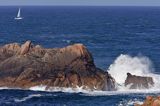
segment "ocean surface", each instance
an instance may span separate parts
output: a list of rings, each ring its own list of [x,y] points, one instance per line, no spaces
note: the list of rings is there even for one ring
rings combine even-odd
[[[76,43],[82,43],[87,47],[92,54],[96,65],[111,74],[121,86],[118,87],[118,91],[111,92],[103,91],[85,91],[79,88],[75,90],[68,88],[61,88],[50,91],[44,91],[42,86],[26,90],[1,88],[0,93],[0,105],[13,105],[17,106],[28,105],[40,105],[44,106],[48,105],[59,106],[100,106],[133,106],[134,103],[141,103],[144,99],[146,95],[156,95],[160,94],[160,57],[160,7],[112,7],[84,6],[86,7],[78,6],[59,6],[51,7],[39,6],[41,7],[33,6],[29,7],[25,6],[21,6],[21,14],[24,20],[15,20],[19,6],[11,7],[0,7],[0,45],[16,42],[23,43],[27,40],[31,40],[35,44],[39,44],[47,48],[62,47]],[[153,88],[144,90],[130,90],[124,87],[123,83],[126,77],[127,71],[137,75],[145,75],[152,76],[155,82],[155,86]]]

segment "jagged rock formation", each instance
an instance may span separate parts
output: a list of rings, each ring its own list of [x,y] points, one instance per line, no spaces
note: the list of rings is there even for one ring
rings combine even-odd
[[[17,43],[8,44],[1,47],[0,48],[0,86],[15,87],[25,88],[26,89],[35,86],[42,85],[46,85],[48,90],[51,87],[72,87],[83,86],[84,89],[88,89],[109,90],[115,90],[115,82],[113,78],[106,72],[98,68],[94,65],[93,59],[91,55],[85,46],[81,44],[77,44],[65,47],[66,48],[60,48],[46,49],[42,47],[39,45],[34,46],[31,42],[32,41],[27,41],[27,42],[22,45],[21,45]]]
[[[127,73],[127,77],[125,81],[125,86],[130,85],[130,89],[141,89],[148,88],[154,85],[154,83],[152,77],[145,77],[133,75],[129,73]]]
[[[31,41],[27,41],[26,43],[22,45],[20,50],[20,54],[23,55],[29,52],[29,50],[31,45]]]

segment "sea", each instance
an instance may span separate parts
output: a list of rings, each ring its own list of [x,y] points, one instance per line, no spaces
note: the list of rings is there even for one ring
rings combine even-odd
[[[46,48],[63,47],[77,43],[81,43],[85,45],[92,54],[96,66],[110,73],[115,79],[117,83],[117,91],[99,91],[83,90],[80,86],[75,89],[71,88],[55,88],[49,91],[45,91],[45,87],[43,85],[31,88],[27,90],[2,87],[0,89],[0,105],[3,106],[7,105],[8,106],[132,106],[136,103],[142,104],[143,101],[147,95],[151,95],[156,96],[160,94],[160,23],[160,7],[124,6],[0,6],[0,46],[5,44],[14,42],[23,43],[27,40],[31,40],[35,44],[39,44]],[[127,71],[135,75],[146,76],[151,76],[156,84],[149,89],[141,89],[131,90],[124,86],[124,83]],[[22,20],[15,20],[19,7],[21,11]]]

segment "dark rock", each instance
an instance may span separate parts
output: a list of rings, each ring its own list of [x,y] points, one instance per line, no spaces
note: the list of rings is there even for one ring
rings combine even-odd
[[[107,90],[115,90],[115,80],[106,72],[98,68],[94,65],[93,59],[90,53],[84,45],[80,44],[75,44],[64,48],[60,48],[46,49],[38,45],[34,47],[32,43],[31,45],[31,41],[27,41],[26,43],[21,46],[19,44],[15,43],[6,45],[0,48],[0,86],[14,87],[18,87],[27,89],[34,86],[43,85],[47,86],[47,88],[54,87],[72,87],[74,88],[78,86],[83,86],[84,89],[88,89]]]
[[[130,89],[141,89],[148,88],[154,85],[154,83],[152,77],[148,77],[140,76],[133,75],[129,73],[127,73],[127,77],[125,81],[125,86],[130,85]]]

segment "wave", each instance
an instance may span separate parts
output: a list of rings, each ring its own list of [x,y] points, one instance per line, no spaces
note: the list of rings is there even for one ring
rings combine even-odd
[[[125,80],[127,77],[127,73],[130,73],[134,75],[141,76],[148,76],[152,77],[155,84],[154,85],[154,86],[148,89],[145,89],[146,92],[147,91],[152,91],[150,92],[160,91],[159,88],[160,88],[160,84],[159,79],[160,81],[160,75],[158,74],[154,74],[155,70],[153,66],[153,63],[152,62],[148,57],[144,56],[134,56],[133,58],[133,56],[121,54],[114,62],[113,65],[112,63],[108,69],[109,74],[110,73],[113,78],[115,78],[115,79],[117,83],[117,87],[118,91],[133,91],[127,88],[129,87],[125,87],[124,84]],[[144,91],[144,88],[143,90],[141,91]]]
[[[69,44],[73,41],[69,40],[63,39],[62,41]]]
[[[121,102],[117,105],[120,106],[131,106],[135,104],[137,104],[142,105],[143,103],[144,102],[137,100],[139,99],[132,99],[134,100],[130,99],[132,100],[125,100],[119,101]]]
[[[155,70],[154,69],[152,66],[152,63],[150,59],[146,57],[142,56],[130,57],[132,56],[126,55],[121,54],[114,62],[115,63],[111,64],[108,70],[109,73],[115,78],[116,82],[120,84],[124,83],[125,79],[127,78],[127,74],[128,72],[133,74],[134,75],[138,75],[140,76],[147,75],[151,72]]]
[[[15,102],[23,102],[27,100],[31,99],[35,97],[41,97],[43,95],[39,94],[33,94],[29,95],[20,99],[14,99]]]
[[[29,88],[29,90],[32,90],[32,91],[48,91],[48,92],[68,92],[68,93],[79,93],[79,92],[87,93],[90,92],[91,90],[85,90],[85,89],[83,89],[83,86],[82,87],[77,86],[76,88],[71,88],[71,87],[66,88],[66,87],[49,87],[48,89],[47,86],[44,85],[40,85],[40,86],[34,86],[34,87]],[[46,89],[47,88],[47,89]]]
[[[149,94],[147,93],[159,94],[160,92],[160,90],[150,89],[146,89],[140,90],[138,89],[134,90],[136,89],[128,90],[122,90],[112,91],[108,91],[92,90],[86,90],[82,89],[82,87],[73,88],[57,87],[53,87],[49,89],[46,90],[46,86],[40,85],[42,86],[39,86],[31,87],[29,90],[37,92],[37,91],[52,92],[57,92],[72,93],[83,93],[80,95],[89,96],[101,96],[116,95],[121,95],[136,94]],[[4,87],[6,88],[1,88],[1,90],[7,89],[8,91],[8,89],[11,90],[21,90],[28,91],[28,89],[22,89],[10,88]],[[20,101],[22,102],[25,98],[26,100],[26,97],[25,97],[21,99],[15,99],[17,102]],[[35,97],[34,94],[33,97]],[[28,95],[27,97],[28,100]],[[42,94],[41,96],[43,96]]]

